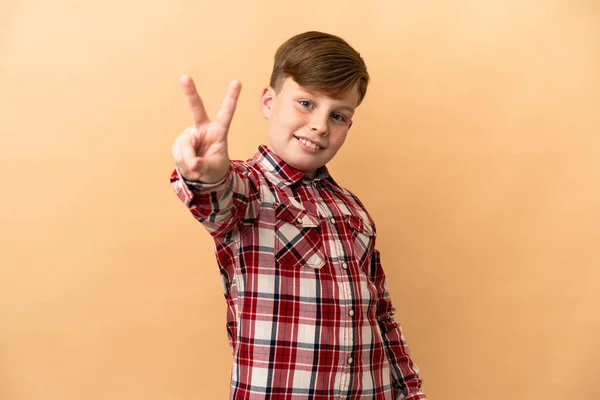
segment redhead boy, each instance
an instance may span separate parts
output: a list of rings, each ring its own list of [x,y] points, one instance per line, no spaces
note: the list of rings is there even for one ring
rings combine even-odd
[[[417,366],[413,362],[399,323],[394,318],[395,309],[390,299],[379,253],[375,247],[376,235],[375,224],[357,196],[336,183],[326,166],[342,146],[351,127],[355,110],[364,98],[369,80],[365,64],[359,53],[339,37],[319,32],[307,32],[288,39],[277,51],[270,83],[262,92],[260,107],[268,123],[268,146],[261,145],[254,157],[246,161],[230,160],[227,151],[227,134],[241,88],[239,81],[232,82],[216,120],[209,121],[193,82],[190,77],[182,77],[181,82],[192,112],[193,125],[186,129],[172,146],[176,167],[171,176],[172,186],[179,197],[213,237],[227,308],[227,330],[233,357],[230,399],[372,399],[425,399]]]

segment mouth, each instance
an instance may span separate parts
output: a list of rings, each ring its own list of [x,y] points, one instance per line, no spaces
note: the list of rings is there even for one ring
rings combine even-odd
[[[318,144],[308,140],[307,139],[296,136],[293,137],[296,138],[296,139],[306,146],[315,150],[320,150],[324,148],[324,147]]]

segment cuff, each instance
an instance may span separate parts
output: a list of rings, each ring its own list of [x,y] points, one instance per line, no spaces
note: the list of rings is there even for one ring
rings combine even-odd
[[[206,192],[216,192],[225,187],[232,170],[230,165],[229,170],[225,176],[217,182],[211,183],[205,183],[205,182],[189,180],[183,177],[176,165],[173,174],[172,179],[181,181],[181,185],[177,185],[177,193],[180,198],[185,201],[185,203],[189,205],[194,196],[195,193]]]

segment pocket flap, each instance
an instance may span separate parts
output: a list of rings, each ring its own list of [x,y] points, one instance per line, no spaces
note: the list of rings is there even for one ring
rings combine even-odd
[[[320,223],[319,219],[303,210],[287,204],[274,203],[275,213],[277,219],[291,223],[300,227],[312,228],[319,227]]]
[[[348,215],[347,218],[348,222],[352,229],[356,230],[369,236],[377,236],[372,226],[366,221],[355,215]]]

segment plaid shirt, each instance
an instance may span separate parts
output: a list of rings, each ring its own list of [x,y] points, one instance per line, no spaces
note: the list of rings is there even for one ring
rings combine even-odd
[[[183,180],[176,169],[171,176],[171,184],[179,197],[213,237],[223,290],[227,303],[227,330],[233,358],[230,399],[411,399],[427,399],[422,391],[418,367],[413,363],[399,324],[392,318],[395,311],[390,299],[379,253],[375,248],[375,225],[362,204],[352,193],[336,184],[325,167],[320,168],[315,180],[308,180],[302,172],[290,166],[263,145],[249,161],[231,161],[228,175],[215,184],[206,184]]]

